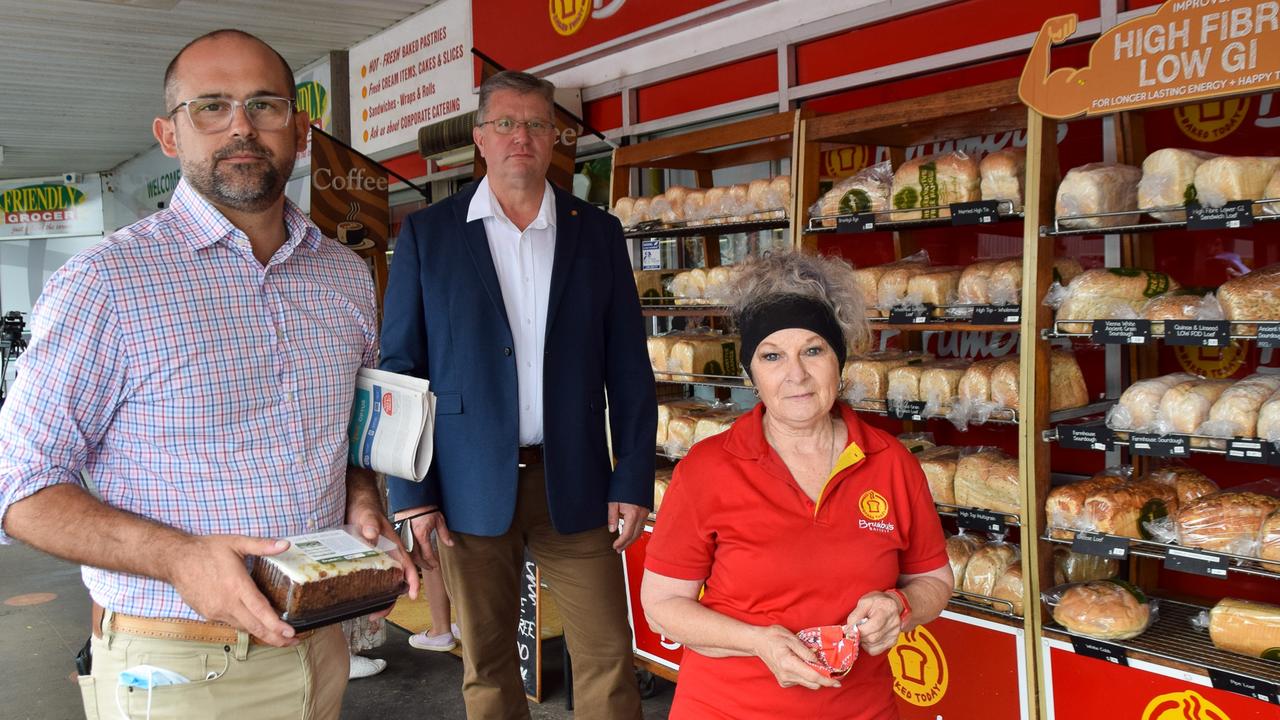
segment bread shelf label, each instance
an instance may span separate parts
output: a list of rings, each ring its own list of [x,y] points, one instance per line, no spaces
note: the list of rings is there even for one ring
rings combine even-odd
[[[1190,446],[1189,437],[1184,435],[1161,435],[1149,433],[1131,433],[1129,441],[1132,454],[1140,456],[1166,458],[1173,457],[1184,458],[1190,456]]]
[[[962,528],[982,532],[989,532],[995,534],[1005,534],[1007,530],[1003,515],[984,510],[957,508],[957,525]]]
[[[1274,683],[1240,675],[1227,671],[1213,668],[1209,668],[1209,673],[1213,688],[1231,692],[1274,704],[1280,705],[1280,686]]]
[[[660,241],[657,239],[644,239],[641,246],[642,266],[641,270],[656,270],[661,269],[662,265],[661,260]]]
[[[954,203],[950,205],[951,218],[953,226],[962,226],[994,223],[999,221],[998,201],[980,201],[961,203]]]
[[[1098,640],[1072,635],[1071,640],[1073,648],[1076,654],[1109,662],[1118,665],[1127,667],[1129,665],[1125,649],[1120,646]]]
[[[1113,450],[1114,435],[1104,422],[1077,425],[1063,425],[1058,427],[1058,439],[1059,445],[1065,448],[1105,451]]]
[[[1272,444],[1266,440],[1249,438],[1236,438],[1228,440],[1226,452],[1226,459],[1246,463],[1275,465],[1280,464],[1280,460]]]
[[[891,309],[889,320],[889,324],[924,324],[930,321],[935,306],[927,305]]]
[[[1071,547],[1073,552],[1119,560],[1127,559],[1129,544],[1128,538],[1089,532],[1077,532]]]
[[[1169,547],[1166,552],[1166,557],[1163,565],[1165,569],[1216,578],[1226,578],[1228,571],[1228,563],[1226,558],[1215,553],[1196,549],[1189,549]]]
[[[1253,226],[1252,201],[1248,200],[1230,201],[1220,208],[1209,208],[1196,203],[1187,203],[1187,230],[1212,230],[1246,228]]]
[[[924,401],[891,401],[886,404],[888,416],[895,419],[902,420],[920,421],[924,419],[924,411],[926,404]]]
[[[874,214],[855,214],[853,215],[840,216],[836,218],[836,233],[840,234],[873,232],[875,229],[875,218]]]
[[[1020,324],[1020,305],[1014,304],[1012,305],[978,305],[973,308],[972,322],[976,324]]]
[[[1165,322],[1165,342],[1170,345],[1214,347],[1222,347],[1230,342],[1230,323],[1226,321],[1202,321],[1170,320]]]
[[[1256,343],[1259,348],[1280,348],[1280,323],[1259,325],[1257,330]]]
[[[1100,344],[1146,344],[1151,336],[1151,322],[1147,320],[1131,319],[1106,319],[1093,321],[1091,337],[1093,342]]]

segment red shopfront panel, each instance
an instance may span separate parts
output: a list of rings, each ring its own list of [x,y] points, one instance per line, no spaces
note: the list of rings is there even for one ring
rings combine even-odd
[[[694,73],[639,89],[636,93],[637,122],[644,122],[715,106],[777,91],[777,53],[770,53]]]
[[[1068,643],[1046,638],[1044,652],[1048,682],[1049,720],[1117,719],[1132,720],[1275,720],[1280,717],[1280,707],[1268,702],[1214,688],[1208,684],[1207,678],[1131,659],[1129,667],[1075,654]]]
[[[895,675],[894,688],[902,720],[934,720],[941,718],[996,720],[1018,720],[1028,718],[1022,631],[996,623],[945,611],[942,617],[901,637],[890,653],[890,663]]]
[[[598,131],[603,132],[621,127],[623,123],[621,95],[613,95],[584,103],[583,110],[583,117],[587,124]]]
[[[633,650],[636,655],[674,670],[678,670],[683,654],[683,647],[678,643],[673,643],[650,629],[642,608],[640,598],[641,581],[643,577],[646,551],[653,529],[652,523],[646,523],[645,530],[637,540],[623,552],[624,569],[630,619],[633,631]]]

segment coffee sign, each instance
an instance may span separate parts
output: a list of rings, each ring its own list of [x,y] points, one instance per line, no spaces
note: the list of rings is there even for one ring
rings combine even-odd
[[[1050,18],[1045,22],[1033,46],[1022,75],[1019,94],[1023,102],[1044,116],[1062,119],[1184,103],[1231,94],[1259,92],[1280,87],[1280,0],[1250,0],[1230,2],[1207,2],[1203,0],[1167,0],[1155,13],[1120,24],[1101,34],[1090,50],[1089,65],[1083,68],[1060,68],[1050,72],[1050,47],[1062,44],[1077,31],[1078,19],[1074,14]]]

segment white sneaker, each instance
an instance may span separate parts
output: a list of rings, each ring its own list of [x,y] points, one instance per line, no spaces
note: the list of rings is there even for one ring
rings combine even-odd
[[[429,634],[430,628],[426,631],[410,636],[408,643],[413,647],[417,649],[441,652],[449,652],[456,648],[460,632],[457,624],[451,624],[449,633],[434,635]]]
[[[387,661],[382,659],[370,658],[353,654],[350,657],[349,679],[356,679],[374,676],[383,671],[387,665]]]

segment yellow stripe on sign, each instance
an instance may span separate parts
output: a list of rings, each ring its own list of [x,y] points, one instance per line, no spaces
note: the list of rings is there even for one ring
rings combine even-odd
[[[848,468],[853,466],[865,459],[865,454],[856,442],[851,442],[842,452],[838,458],[836,463],[828,477],[819,495],[818,501],[815,505],[815,518],[820,507],[825,494],[826,489],[832,479],[839,473]]]

